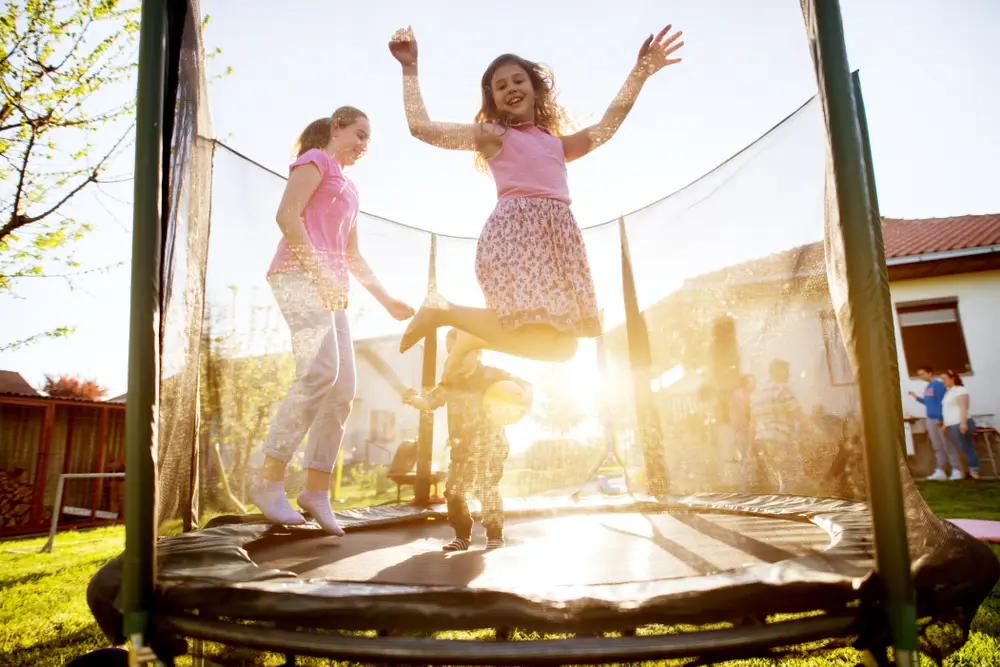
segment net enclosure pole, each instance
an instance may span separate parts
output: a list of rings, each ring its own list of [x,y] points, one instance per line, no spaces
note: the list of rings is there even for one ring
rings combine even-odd
[[[802,8],[813,56],[829,141],[827,192],[827,269],[838,318],[857,376],[865,438],[867,485],[873,523],[876,569],[886,595],[885,603],[897,665],[915,665],[918,655],[915,596],[908,545],[900,468],[900,454],[904,437],[897,359],[890,295],[879,220],[873,219],[874,192],[869,189],[870,175],[866,163],[859,104],[848,63],[840,8],[838,0],[802,0]]]
[[[429,505],[433,459],[434,415],[433,411],[421,410],[419,414],[419,422],[416,473],[414,488],[414,502],[418,505]],[[437,331],[424,339],[421,385],[424,393],[435,386],[437,377]],[[437,234],[431,234],[428,270],[428,294],[434,294],[436,290],[436,272]]]
[[[126,468],[125,490],[126,516],[126,539],[122,591],[125,635],[132,641],[134,665],[152,659],[148,649],[152,627],[150,614],[154,589],[156,489],[155,446],[158,399],[161,240],[161,202],[165,73],[167,58],[167,0],[142,0],[139,44],[136,125],[128,378],[128,395],[125,430]]]
[[[880,208],[878,202],[877,189],[875,179],[869,132],[859,72],[855,70],[852,74],[852,86],[855,96],[858,120],[865,166],[871,216],[874,234],[877,245],[880,250],[877,254],[880,274],[887,277],[887,271],[884,250],[884,240],[882,236]]]
[[[653,400],[651,386],[652,358],[647,323],[639,307],[625,220],[621,215],[618,222],[621,249],[622,281],[628,355],[633,384],[636,419],[637,441],[643,453],[649,495],[659,498],[665,497],[669,489],[666,464],[658,413]]]

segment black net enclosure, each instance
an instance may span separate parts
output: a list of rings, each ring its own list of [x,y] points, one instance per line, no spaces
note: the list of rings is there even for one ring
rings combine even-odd
[[[842,145],[864,146],[859,89],[839,51],[836,3],[802,3],[820,90],[759,137],[683,188],[600,224],[577,226],[565,200],[542,193],[507,161],[518,150],[540,150],[556,137],[508,117],[494,134],[445,128],[437,142],[499,147],[489,166],[522,193],[503,197],[472,234],[452,235],[367,212],[341,165],[361,155],[368,121],[347,107],[306,132],[290,166],[258,164],[246,148],[217,135],[198,0],[145,1],[141,67],[158,63],[164,76],[142,73],[163,103],[140,105],[140,135],[153,115],[162,157],[140,154],[154,172],[153,266],[150,321],[132,323],[157,341],[147,408],[129,386],[132,461],[148,459],[148,466],[129,467],[131,523],[127,550],[94,575],[87,599],[107,637],[120,642],[144,636],[143,650],[166,663],[211,641],[282,653],[400,664],[558,664],[694,657],[706,661],[853,646],[884,658],[890,646],[945,657],[963,644],[975,612],[998,578],[997,561],[987,548],[933,514],[921,498],[902,457],[903,421],[875,408],[878,382],[897,374],[891,322],[877,308],[885,288],[874,197],[853,208],[846,187],[872,173]],[[887,326],[890,348],[875,350],[872,337]],[[333,41],[330,58],[350,58],[349,45]],[[539,156],[531,171],[558,173]],[[428,180],[446,203],[450,185]]]

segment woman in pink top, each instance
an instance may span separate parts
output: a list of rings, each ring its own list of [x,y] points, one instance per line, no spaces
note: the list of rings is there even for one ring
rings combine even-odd
[[[634,68],[600,122],[575,133],[567,133],[568,117],[556,102],[552,73],[538,64],[507,53],[491,62],[481,80],[482,106],[472,125],[431,121],[418,88],[417,45],[411,29],[397,31],[388,47],[402,66],[404,81],[404,104],[411,135],[425,142],[446,149],[475,151],[478,167],[490,170],[496,183],[499,202],[481,232],[477,249],[476,274],[488,305],[485,309],[453,305],[433,294],[416,314],[400,341],[403,352],[441,326],[452,326],[463,332],[445,364],[444,377],[459,375],[463,358],[478,349],[489,349],[542,361],[566,361],[575,354],[579,337],[595,337],[601,334],[594,288],[582,235],[570,209],[566,164],[582,157],[610,139],[624,121],[646,80],[664,67],[681,61],[669,56],[683,45],[669,27],[644,41]]]
[[[305,489],[297,499],[298,506],[310,512],[327,532],[342,535],[329,504],[330,475],[337,459],[355,393],[355,361],[347,314],[350,273],[399,321],[414,315],[411,307],[389,295],[381,286],[359,251],[356,222],[359,206],[357,189],[341,168],[354,164],[365,152],[371,128],[364,113],[352,107],[341,107],[330,117],[312,122],[298,140],[298,149],[276,218],[283,235],[268,273],[268,280],[291,333],[297,375],[273,422],[264,445],[265,461],[261,474],[251,490],[251,500],[269,520],[284,524],[303,524],[305,519],[290,503],[284,489],[285,468],[308,432],[308,445],[302,465],[308,470]]]

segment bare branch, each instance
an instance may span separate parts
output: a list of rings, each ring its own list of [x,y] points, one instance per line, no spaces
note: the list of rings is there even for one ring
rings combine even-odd
[[[61,207],[84,188],[91,183],[97,182],[98,171],[100,166],[94,168],[89,176],[80,183],[55,204],[47,210],[37,215],[31,216],[22,216],[24,222],[21,224],[28,224],[40,221]],[[3,230],[0,228],[0,239],[3,239]]]
[[[26,36],[27,35],[23,35],[18,38],[16,43],[11,46],[7,52],[3,54],[2,58],[0,58],[0,65],[6,63],[14,54],[20,47]]]
[[[74,120],[52,120],[52,111],[34,118],[28,118],[28,111],[23,111],[26,119],[14,124],[9,124],[5,126],[0,126],[0,132],[21,128],[26,125],[34,127],[40,131],[46,131],[57,129],[79,128],[112,120],[129,112],[128,105],[124,103],[122,106],[100,114]]]
[[[20,195],[20,184],[15,204],[14,211],[9,222],[0,229],[0,241],[19,228],[31,223],[38,222],[56,211],[88,185],[98,182],[100,171],[122,143],[131,134],[131,124],[129,129],[119,138],[113,146],[90,172],[88,176],[56,203],[45,211],[39,214],[31,216],[17,214],[18,199]],[[27,168],[28,155],[30,151],[26,151],[22,170],[20,176],[20,182],[23,183]],[[33,132],[32,143],[35,138]]]
[[[18,228],[29,223],[21,220],[22,216],[18,213],[21,199],[27,174],[27,168],[33,146],[34,146],[35,134],[33,130],[23,156],[22,164],[14,199],[11,219],[0,230],[0,240],[4,239],[8,235]]]
[[[53,71],[57,71],[63,68],[68,63],[75,53],[77,49],[82,42],[87,31],[93,23],[93,17],[88,17],[87,23],[81,29],[77,40],[69,50],[65,58],[58,65],[54,66]]]

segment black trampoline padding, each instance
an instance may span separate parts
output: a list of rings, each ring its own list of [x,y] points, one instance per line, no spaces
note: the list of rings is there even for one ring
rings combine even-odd
[[[486,553],[481,532],[468,552],[447,554],[440,547],[453,537],[443,507],[424,509],[402,506],[377,507],[345,512],[339,516],[348,532],[343,539],[324,535],[317,528],[281,528],[252,517],[220,517],[201,530],[159,541],[158,606],[163,613],[277,622],[298,627],[426,631],[513,627],[552,632],[606,631],[648,624],[695,624],[763,618],[770,614],[822,610],[842,614],[855,600],[878,595],[872,582],[871,522],[864,502],[800,497],[699,494],[668,503],[631,501],[575,502],[564,498],[507,503],[506,547]],[[120,559],[110,563],[92,580],[89,595],[92,610],[109,636],[120,627],[114,603],[120,583]],[[933,581],[923,587],[924,602],[948,604],[949,592]],[[920,564],[935,570],[933,559]]]

